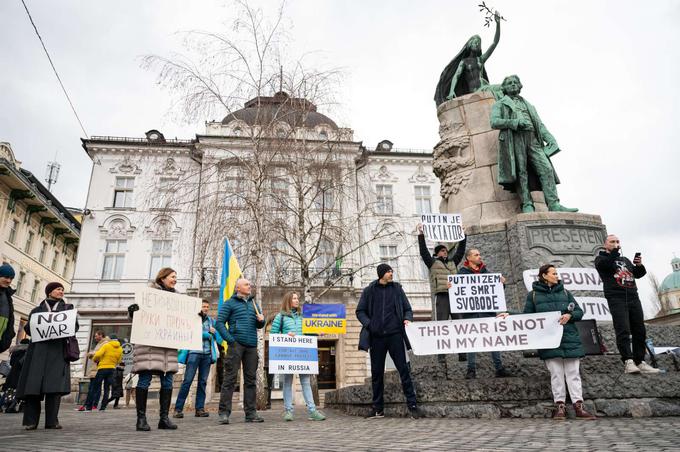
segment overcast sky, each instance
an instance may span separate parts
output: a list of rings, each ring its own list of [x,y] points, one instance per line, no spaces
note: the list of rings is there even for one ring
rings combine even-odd
[[[524,85],[523,95],[536,106],[544,122],[563,150],[553,161],[563,184],[558,188],[564,205],[579,207],[583,213],[600,214],[609,231],[620,235],[626,255],[641,251],[649,270],[662,279],[669,271],[673,252],[680,254],[680,202],[678,176],[680,169],[680,57],[680,1],[487,1],[508,19],[503,25],[500,43],[486,67],[492,83],[499,83],[505,75],[519,74]],[[438,141],[438,123],[432,95],[442,69],[473,34],[481,34],[484,49],[492,42],[493,28],[483,28],[483,17],[476,6],[480,1],[349,1],[291,0],[285,8],[294,52],[313,52],[320,65],[342,67],[346,75],[334,120],[355,130],[355,140],[371,145],[388,138],[398,147],[432,148]],[[119,0],[115,2],[25,0],[89,134],[141,137],[146,130],[157,127],[168,137],[190,138],[204,131],[204,124],[181,124],[168,113],[170,97],[155,84],[154,74],[139,68],[139,56],[146,54],[166,55],[181,50],[177,31],[195,29],[225,31],[234,11],[229,1]],[[48,161],[56,156],[63,168],[54,192],[65,205],[83,207],[89,181],[91,162],[79,144],[82,133],[62,93],[19,0],[1,0],[0,9],[0,141],[9,141],[23,166],[42,178]],[[274,12],[278,2],[254,2]],[[649,296],[649,282],[640,282],[644,299]]]

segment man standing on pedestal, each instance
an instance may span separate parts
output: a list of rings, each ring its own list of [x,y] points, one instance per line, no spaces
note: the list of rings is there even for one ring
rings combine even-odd
[[[521,200],[523,213],[535,212],[531,191],[543,191],[549,211],[568,212],[577,212],[578,209],[565,207],[560,204],[557,192],[556,185],[559,181],[549,158],[561,150],[554,138],[543,124],[535,108],[519,95],[522,87],[519,77],[514,74],[505,78],[501,86],[505,95],[493,105],[490,120],[491,128],[500,129],[498,157],[498,183],[508,190],[517,193]]]

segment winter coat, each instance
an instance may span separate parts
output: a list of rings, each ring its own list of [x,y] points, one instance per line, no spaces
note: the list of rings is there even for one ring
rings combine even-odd
[[[244,300],[235,294],[222,304],[219,309],[215,328],[230,346],[235,342],[248,347],[257,347],[257,329],[262,329],[265,325],[265,320],[260,321],[256,319],[257,312],[262,312],[259,306],[256,309],[256,304],[252,297]],[[225,323],[229,323],[229,329],[226,328]]]
[[[464,255],[466,247],[466,239],[465,239],[451,247],[448,251],[448,255],[447,259],[432,256],[428,248],[423,234],[419,234],[418,238],[420,254],[423,261],[429,270],[429,277],[431,292],[433,294],[443,293],[448,294],[448,276],[457,273],[457,267]],[[453,251],[455,247],[455,254]]]
[[[291,331],[297,335],[302,335],[302,316],[298,310],[293,310],[289,313],[287,313],[282,311],[277,314],[274,319],[270,330],[270,334],[287,334]]]
[[[88,358],[93,362],[89,363],[88,378],[93,379],[96,375],[98,370],[98,366],[96,362],[92,360],[92,357]],[[106,336],[99,341],[95,346],[93,353],[96,354],[104,345],[110,341],[110,337]]]
[[[607,299],[616,298],[637,298],[638,294],[635,279],[639,279],[646,275],[646,268],[642,265],[634,265],[628,258],[621,256],[619,250],[614,250],[610,253],[605,251],[600,251],[599,255],[595,258],[595,266],[603,283],[603,288],[604,294]]]
[[[114,371],[113,379],[113,383],[111,387],[111,393],[110,397],[113,398],[123,397],[124,395],[123,387],[124,369],[121,367],[116,367]]]
[[[211,364],[216,363],[219,356],[219,346],[224,340],[217,330],[213,333],[209,332],[210,327],[215,328],[215,322],[210,316],[206,316],[203,322],[203,330],[202,337],[203,341],[209,340],[210,342]],[[190,351],[186,349],[182,349],[178,351],[178,362],[182,364],[187,364],[188,353],[199,353],[196,351]]]
[[[110,369],[115,368],[122,358],[122,348],[118,340],[110,340],[97,351],[91,359],[97,363],[97,369]]]
[[[569,304],[573,302],[574,306],[570,320],[563,327],[563,333],[561,342],[558,348],[552,349],[538,349],[539,357],[543,360],[558,358],[582,358],[585,354],[575,322],[580,320],[583,316],[583,311],[574,298],[564,287],[562,281],[551,287],[544,283],[537,281],[533,283],[533,291],[528,293],[523,313],[538,313],[543,312],[558,311],[562,314],[569,313]]]
[[[54,339],[38,342],[30,342],[21,372],[17,388],[17,398],[23,399],[29,396],[41,396],[45,394],[57,394],[68,395],[71,391],[70,363],[64,359],[65,339]],[[25,327],[25,332],[30,335],[31,316],[37,313],[50,311],[47,305],[47,300],[43,300],[39,305],[30,312],[28,321]],[[59,312],[74,309],[73,305],[65,303],[64,300],[57,300],[51,312]],[[76,321],[76,332],[79,326]]]
[[[370,329],[371,317],[373,313],[373,305],[376,298],[378,288],[379,280],[375,280],[364,289],[356,309],[355,313],[362,326],[360,334],[358,349],[366,351],[370,350],[371,336]],[[410,304],[400,284],[395,282],[390,282],[396,287],[399,298],[395,304],[395,309],[397,318],[401,324],[403,338],[408,350],[411,348],[403,326],[403,320],[413,321],[413,312]]]
[[[0,288],[0,303],[8,303],[5,307],[7,321],[5,330],[0,337],[0,353],[8,350],[15,335],[14,326],[15,319],[14,316],[14,311],[12,295],[16,292],[10,287],[6,288]]]
[[[177,357],[177,350],[173,349],[144,345],[134,344],[133,368],[132,372],[136,373],[145,372],[149,372],[158,374],[173,373],[177,373],[179,368]],[[153,282],[150,287],[160,290],[174,292],[174,289],[170,290]]]
[[[466,260],[459,270],[457,274],[483,274],[490,273],[488,269],[484,263],[481,263],[480,267],[476,270],[470,266],[469,262]],[[491,312],[476,312],[474,313],[463,313],[462,315],[464,319],[495,317],[497,313]]]

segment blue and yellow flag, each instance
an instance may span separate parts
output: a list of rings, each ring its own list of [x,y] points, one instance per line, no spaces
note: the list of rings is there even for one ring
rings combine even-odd
[[[242,276],[241,270],[228,239],[225,239],[225,244],[223,262],[221,280],[221,294],[218,305],[218,310],[221,305],[233,295],[235,288],[236,281]]]

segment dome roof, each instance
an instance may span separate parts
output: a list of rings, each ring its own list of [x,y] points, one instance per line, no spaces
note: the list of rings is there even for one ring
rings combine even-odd
[[[659,288],[660,293],[677,290],[680,290],[680,258],[675,257],[671,260],[671,264],[673,268],[673,272],[664,278],[662,283]]]
[[[226,125],[234,121],[239,120],[251,126],[258,124],[271,124],[276,121],[282,121],[294,128],[299,127],[312,128],[324,124],[335,130],[339,128],[332,119],[316,111],[316,105],[305,99],[291,97],[282,91],[271,97],[260,96],[246,102],[243,109],[238,110],[228,115],[222,120],[222,124]]]

